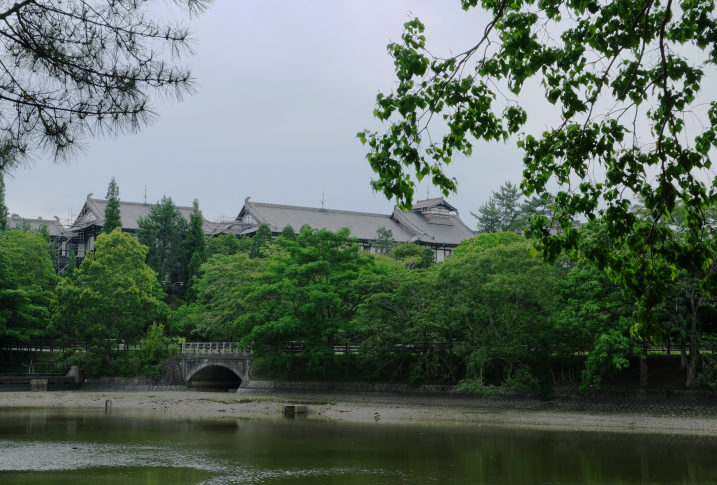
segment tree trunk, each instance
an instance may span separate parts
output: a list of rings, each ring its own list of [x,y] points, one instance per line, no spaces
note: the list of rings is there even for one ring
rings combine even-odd
[[[696,383],[697,376],[696,374],[699,357],[699,348],[691,348],[689,365],[688,367],[686,381],[686,387],[693,387]]]
[[[681,344],[681,351],[680,349],[681,355],[681,370],[686,371],[687,367],[687,359],[686,348],[685,350],[686,345],[684,341],[682,341]]]
[[[691,327],[690,350],[690,359],[686,379],[686,387],[691,387],[695,385],[697,376],[696,377],[697,366],[699,358],[699,344],[697,322],[697,306],[692,298],[690,299],[691,313]]]
[[[640,357],[640,388],[647,388],[648,384],[648,373],[647,356]]]

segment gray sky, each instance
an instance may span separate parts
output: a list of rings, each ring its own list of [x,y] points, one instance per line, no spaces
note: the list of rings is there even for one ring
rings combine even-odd
[[[189,205],[197,197],[205,216],[211,220],[223,213],[236,217],[247,195],[255,201],[317,207],[324,192],[327,208],[388,213],[395,204],[372,192],[369,182],[373,174],[365,158],[366,150],[354,136],[360,129],[383,129],[372,114],[376,92],[394,87],[394,68],[385,48],[391,39],[398,40],[410,11],[427,24],[430,46],[441,52],[468,46],[485,23],[480,12],[463,13],[458,1],[443,2],[412,0],[346,2],[326,1],[231,2],[220,0],[205,14],[190,24],[197,40],[195,56],[187,59],[198,81],[199,93],[183,102],[170,104],[155,103],[161,118],[140,134],[111,139],[87,139],[88,151],[68,165],[53,165],[49,159],[37,158],[34,167],[17,172],[14,179],[7,179],[7,206],[24,217],[66,218],[70,209],[77,213],[89,192],[104,198],[111,176],[116,176],[122,200],[141,202],[146,184],[149,202],[170,194],[178,205]],[[468,210],[474,210],[507,178],[519,182],[521,170],[520,154],[513,143],[494,145],[468,160],[459,160],[451,172],[460,182],[458,195],[449,198],[469,225],[474,226]]]
[[[124,201],[142,201],[145,185],[150,203],[170,194],[178,205],[189,205],[197,197],[206,218],[213,220],[222,213],[235,218],[248,195],[253,201],[319,207],[324,192],[327,208],[388,213],[395,203],[372,191],[369,182],[373,174],[365,158],[366,150],[354,136],[361,129],[381,130],[385,128],[372,115],[376,92],[388,92],[395,84],[394,67],[385,47],[392,40],[399,40],[404,22],[413,14],[427,24],[428,46],[434,54],[445,55],[470,47],[484,28],[487,17],[480,11],[462,12],[459,1],[406,0],[347,2],[332,0],[253,2],[219,0],[206,14],[190,23],[196,38],[196,56],[184,60],[192,66],[200,92],[182,103],[155,104],[161,118],[140,134],[111,139],[87,139],[88,151],[68,165],[53,165],[50,160],[38,159],[32,168],[17,172],[14,179],[7,179],[7,206],[24,217],[67,218],[69,211],[79,211],[88,193],[104,198],[110,178],[115,175]],[[512,139],[507,143],[480,144],[470,159],[457,160],[448,173],[459,180],[459,193],[448,198],[469,226],[475,226],[470,210],[475,211],[504,180],[521,181],[521,155]],[[550,116],[528,121],[536,129],[549,124]],[[534,92],[537,100],[543,92],[536,84],[525,88]],[[425,198],[425,185],[419,188],[419,198]]]

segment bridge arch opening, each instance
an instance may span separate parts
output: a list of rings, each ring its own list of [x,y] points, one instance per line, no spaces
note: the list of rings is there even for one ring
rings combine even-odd
[[[187,388],[191,389],[207,391],[224,391],[235,390],[239,388],[242,382],[241,378],[234,370],[222,365],[213,364],[202,367],[188,377],[187,382]]]

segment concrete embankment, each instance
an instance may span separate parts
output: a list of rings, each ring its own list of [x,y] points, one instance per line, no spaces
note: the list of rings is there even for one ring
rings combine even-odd
[[[80,389],[85,376],[77,366],[72,366],[66,374],[60,373],[52,373],[44,374],[40,373],[16,374],[6,374],[0,375],[0,392],[35,391],[67,391]]]

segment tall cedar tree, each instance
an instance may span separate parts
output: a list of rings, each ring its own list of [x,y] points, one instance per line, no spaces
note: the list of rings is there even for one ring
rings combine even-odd
[[[0,154],[0,172],[7,171],[27,162],[33,150],[49,154],[57,161],[69,161],[81,148],[81,139],[99,133],[113,136],[139,131],[158,116],[150,102],[153,96],[181,101],[184,95],[194,93],[193,77],[189,69],[177,63],[181,55],[191,54],[192,36],[182,22],[167,21],[157,12],[170,5],[178,14],[198,15],[206,9],[212,0],[147,0],[138,2],[106,0],[29,0],[3,3],[0,9],[3,27],[0,31],[0,57],[6,60],[0,64]],[[164,51],[172,56],[157,56]]]
[[[184,244],[186,253],[185,257],[188,262],[184,270],[183,281],[186,289],[185,298],[188,303],[193,302],[196,298],[196,293],[193,287],[197,283],[200,266],[208,259],[208,252],[206,238],[203,228],[203,217],[199,208],[199,204],[196,198],[193,203],[193,211],[190,215],[189,228]]]
[[[494,191],[488,201],[478,209],[478,214],[470,212],[477,220],[477,231],[483,233],[508,232],[517,232],[521,233],[528,227],[535,216],[544,217],[552,222],[552,208],[554,204],[554,198],[551,194],[547,193],[540,197],[534,196],[530,199],[521,202],[521,193],[518,186],[508,181],[500,186],[498,192]]]
[[[149,248],[146,258],[147,265],[156,272],[160,282],[166,280],[174,282],[179,281],[183,273],[184,255],[184,246],[183,241],[187,232],[187,222],[182,216],[170,197],[163,196],[162,200],[152,207],[147,217],[139,219],[138,224],[139,228],[137,235],[139,242]]]
[[[4,175],[2,171],[0,171],[0,231],[4,231],[8,229],[8,219],[9,213],[8,208],[5,203],[5,188]]]
[[[488,201],[479,208],[477,214],[472,212],[471,213],[477,220],[477,231],[483,233],[493,233],[502,231],[501,216],[500,212],[492,196]]]
[[[252,238],[252,244],[250,252],[251,259],[267,257],[267,250],[273,240],[272,232],[267,224],[261,224]]]
[[[376,239],[373,245],[375,249],[377,254],[390,255],[393,249],[397,245],[392,233],[392,230],[382,227],[377,229]]]
[[[105,209],[104,218],[104,224],[102,229],[102,233],[107,234],[111,233],[116,228],[122,228],[119,198],[119,188],[113,176],[109,185],[106,197],[108,201]]]
[[[63,276],[71,278],[77,270],[77,261],[75,252],[71,249],[66,270],[63,272]]]
[[[296,239],[296,234],[292,226],[291,225],[287,225],[281,232],[281,236],[288,240],[295,241]]]
[[[509,180],[506,183],[500,186],[498,192],[493,192],[493,198],[501,215],[501,223],[503,231],[514,231],[521,229],[519,221],[519,200],[522,195],[517,185],[513,185]]]
[[[38,232],[45,242],[46,245],[45,248],[54,266],[57,262],[57,250],[53,241],[50,235],[49,230],[47,223],[43,222],[40,226]]]

